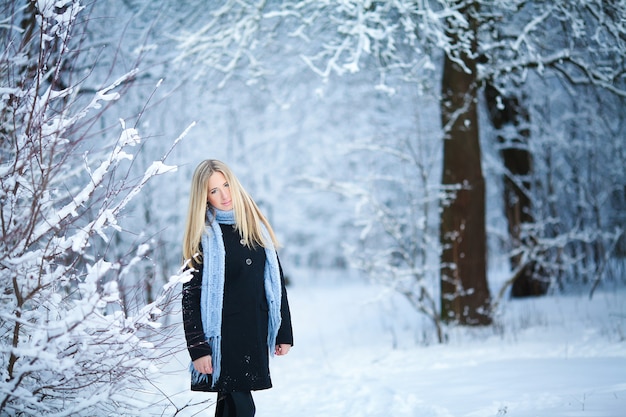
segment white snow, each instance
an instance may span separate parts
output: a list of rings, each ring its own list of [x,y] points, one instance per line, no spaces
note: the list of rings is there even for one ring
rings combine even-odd
[[[586,295],[550,297],[507,301],[495,326],[488,328],[449,328],[449,342],[440,345],[434,341],[433,330],[425,320],[410,308],[403,298],[382,287],[350,279],[345,281],[295,284],[288,289],[293,318],[295,345],[287,356],[272,358],[271,367],[274,389],[254,393],[258,417],[282,416],[299,417],[358,416],[385,417],[391,416],[476,417],[481,416],[620,417],[626,415],[626,309],[623,292],[597,293],[591,301]],[[188,390],[187,353],[183,348],[162,372],[157,383],[177,408],[187,403],[195,405],[183,409],[177,416],[213,416],[215,394],[192,393]],[[163,415],[174,415],[173,409]]]

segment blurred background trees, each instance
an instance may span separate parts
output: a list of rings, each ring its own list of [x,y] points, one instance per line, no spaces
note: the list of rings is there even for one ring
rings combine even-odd
[[[596,283],[621,281],[624,261],[621,204],[624,192],[623,116],[619,110],[623,100],[624,6],[596,0],[574,5],[556,5],[531,1],[499,2],[464,1],[398,2],[355,1],[205,2],[191,0],[150,5],[140,1],[124,2],[130,13],[123,30],[137,34],[119,54],[142,55],[143,98],[152,94],[154,83],[163,76],[162,97],[149,110],[162,116],[142,115],[141,122],[156,136],[197,121],[188,141],[171,155],[181,166],[179,172],[143,195],[143,216],[133,217],[132,224],[159,240],[158,270],[171,270],[178,262],[178,234],[157,232],[181,225],[186,203],[186,183],[195,164],[205,157],[223,158],[234,166],[283,234],[285,262],[293,268],[342,268],[353,263],[398,290],[436,322],[489,324],[495,302],[508,295],[526,296],[585,287],[589,292]],[[159,140],[146,143],[147,154],[162,148]],[[421,248],[407,251],[401,243]],[[392,228],[381,220],[399,223]]]
[[[569,131],[565,143],[554,139],[562,136],[561,127],[575,123],[571,116],[580,112],[580,97],[589,97],[589,101],[614,104],[601,107],[619,121],[622,117],[614,106],[623,100],[624,5],[596,1],[563,5],[520,0],[513,2],[449,1],[415,2],[333,1],[267,2],[250,4],[251,14],[225,1],[220,16],[229,8],[258,22],[263,18],[272,28],[272,35],[266,38],[261,23],[244,26],[256,34],[255,41],[274,39],[276,27],[288,26],[285,50],[294,47],[291,39],[303,40],[298,47],[302,59],[328,83],[334,73],[343,77],[359,72],[377,72],[379,79],[372,87],[398,97],[408,85],[416,85],[424,102],[427,93],[435,95],[442,124],[428,126],[441,132],[431,140],[443,139],[439,228],[440,246],[426,249],[440,252],[440,319],[463,324],[489,324],[491,295],[487,284],[486,203],[483,166],[494,171],[491,183],[500,190],[506,231],[495,250],[507,254],[512,272],[498,289],[499,298],[511,288],[514,296],[542,295],[550,288],[562,290],[576,284],[599,283],[599,271],[620,278],[624,257],[614,250],[623,243],[623,229],[600,209],[623,194],[623,172],[609,178],[608,193],[591,190],[593,181],[583,186],[580,179],[596,170],[598,154],[580,154],[584,167],[571,160],[553,165],[574,150],[590,146],[574,131]],[[601,115],[586,126],[608,138],[602,160],[619,171],[623,160],[621,123],[606,123]],[[401,241],[416,242],[412,228],[387,229],[383,226],[382,233],[392,235],[396,248],[402,247]],[[369,241],[391,265],[394,251],[380,245],[368,224]],[[385,209],[406,202],[397,194],[377,200]],[[368,163],[368,172],[385,170],[384,153],[380,152],[376,162]],[[411,261],[404,261],[405,272],[391,275],[420,277]],[[191,37],[189,43],[202,50],[203,39]],[[559,202],[573,202],[577,210],[564,210]],[[379,137],[376,142],[383,145],[394,141],[390,137]],[[256,48],[252,48],[256,67],[261,60]],[[339,189],[345,195],[355,194],[344,184]],[[588,109],[581,112],[591,118],[594,113]],[[440,95],[435,92],[436,81],[441,85]],[[563,187],[554,187],[557,176]],[[397,120],[408,116],[396,113]],[[615,268],[616,275],[604,269]],[[361,178],[352,184],[364,184]],[[251,39],[240,35],[237,40]]]

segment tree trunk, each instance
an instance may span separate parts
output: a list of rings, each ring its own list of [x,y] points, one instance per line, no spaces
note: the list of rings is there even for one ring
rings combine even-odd
[[[497,138],[504,167],[507,172],[503,178],[503,184],[504,210],[507,221],[511,250],[517,253],[509,258],[511,269],[515,270],[521,267],[521,271],[513,283],[510,294],[514,297],[538,296],[546,294],[549,280],[545,276],[545,271],[540,270],[536,261],[532,260],[521,266],[522,253],[515,250],[533,244],[522,236],[523,225],[534,223],[529,193],[531,186],[529,178],[532,170],[532,159],[528,148],[530,117],[528,111],[520,104],[520,100],[514,96],[505,96],[492,84],[488,83],[485,89],[485,96],[491,122],[498,133]],[[505,128],[509,126],[513,127],[505,131],[514,134],[513,138],[504,135]]]
[[[485,325],[491,323],[490,310],[490,298],[486,274],[485,186],[482,172],[477,109],[477,94],[476,63],[469,55],[463,54],[459,57],[463,62],[466,69],[446,55],[443,69],[441,114],[444,133],[444,146],[442,182],[444,189],[455,189],[442,203],[442,209],[440,229],[440,241],[442,246],[440,278],[441,288],[441,320],[467,325]],[[466,18],[471,19],[470,13],[466,13]]]

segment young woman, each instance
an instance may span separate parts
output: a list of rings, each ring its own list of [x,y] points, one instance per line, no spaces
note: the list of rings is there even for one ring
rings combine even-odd
[[[196,169],[192,179],[190,200],[183,243],[183,255],[193,270],[192,279],[183,285],[182,305],[184,327],[188,349],[192,362],[190,366],[192,391],[218,392],[215,416],[234,417],[251,417],[256,413],[251,391],[271,388],[268,354],[286,355],[293,344],[291,319],[282,270],[275,249],[278,245],[272,228],[253,200],[226,165],[218,160],[204,160]]]

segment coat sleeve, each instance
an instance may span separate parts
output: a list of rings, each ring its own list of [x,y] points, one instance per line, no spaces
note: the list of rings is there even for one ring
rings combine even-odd
[[[201,295],[202,269],[202,264],[193,273],[191,280],[183,284],[182,297],[182,312],[184,329],[186,340],[188,350],[192,361],[204,356],[212,354],[210,346],[206,341],[202,324],[200,303]]]
[[[283,272],[282,267],[279,259],[279,265],[281,281],[281,294],[282,292],[281,301],[281,325],[276,338],[276,344],[289,344],[293,346],[294,342],[293,339],[293,335],[291,317],[287,294]]]

